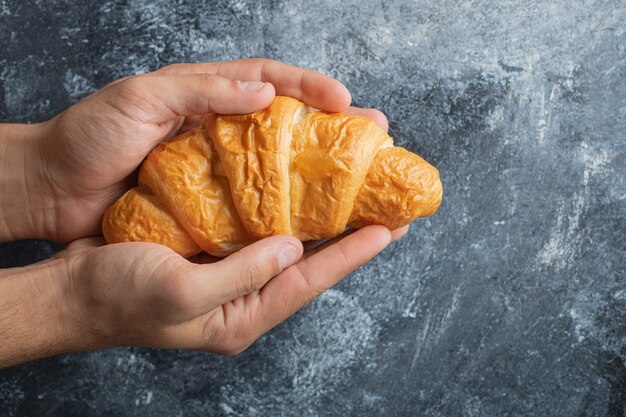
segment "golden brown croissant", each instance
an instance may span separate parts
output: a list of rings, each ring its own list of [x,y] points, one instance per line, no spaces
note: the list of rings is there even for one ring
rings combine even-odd
[[[126,193],[106,211],[103,222],[103,233],[107,242],[145,241],[164,244],[185,257],[204,251],[217,256],[224,256],[258,239],[277,234],[291,234],[304,241],[332,237],[341,234],[347,227],[356,228],[378,223],[394,229],[435,212],[441,201],[442,187],[437,170],[420,157],[402,148],[393,146],[391,138],[370,119],[360,116],[315,111],[296,99],[277,96],[268,108],[246,115],[206,115],[202,125],[157,146],[147,157],[140,168],[139,185]]]

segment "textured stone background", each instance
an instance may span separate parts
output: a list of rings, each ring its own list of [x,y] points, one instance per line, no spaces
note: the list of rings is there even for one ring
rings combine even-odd
[[[390,118],[391,133],[399,144],[419,153],[440,168],[445,189],[443,206],[434,217],[416,222],[410,235],[234,359],[192,352],[125,349],[68,355],[0,371],[0,416],[85,415],[333,416],[342,415],[430,416],[595,416],[624,415],[626,405],[626,4],[617,0],[493,0],[453,1],[449,0],[191,1],[0,0],[0,120],[44,121],[114,79],[179,61],[211,61],[261,55],[329,73],[348,85],[357,105],[381,108]],[[59,248],[48,243],[19,242],[0,246],[2,267],[32,262]]]

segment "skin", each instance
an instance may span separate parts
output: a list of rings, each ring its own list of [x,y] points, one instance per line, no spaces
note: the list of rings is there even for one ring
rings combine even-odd
[[[322,110],[368,115],[386,130],[388,121],[378,110],[350,108],[351,95],[341,83],[323,75],[270,60],[254,59],[219,63],[173,65],[148,74],[127,77],[110,84],[49,121],[33,125],[0,125],[0,241],[28,238],[43,238],[71,244],[53,258],[24,268],[0,269],[0,367],[65,352],[131,345],[151,347],[192,349],[231,355],[241,352],[258,338],[366,262],[408,231],[408,226],[392,232],[381,226],[370,226],[341,236],[305,252],[300,241],[290,236],[274,236],[255,243],[222,260],[200,255],[188,261],[164,246],[146,243],[105,244],[99,236],[102,216],[106,208],[136,181],[134,174],[144,157],[159,143],[197,124],[204,113],[239,114],[253,112],[270,104],[276,94],[292,96]]]

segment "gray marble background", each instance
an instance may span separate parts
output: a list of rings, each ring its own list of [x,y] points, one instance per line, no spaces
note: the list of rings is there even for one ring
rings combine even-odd
[[[396,142],[424,156],[440,169],[445,190],[442,207],[434,217],[416,222],[410,235],[235,358],[222,358],[210,354],[130,348],[68,355],[0,371],[0,415],[293,416],[379,415],[384,416],[624,416],[626,403],[626,4],[620,0],[481,0],[203,1],[0,0],[0,120],[27,122],[47,119],[114,79],[180,61],[215,61],[259,55],[322,71],[343,81],[352,91],[356,105],[380,108],[388,115]],[[60,247],[47,243],[19,242],[0,246],[1,266],[20,265],[49,255]]]

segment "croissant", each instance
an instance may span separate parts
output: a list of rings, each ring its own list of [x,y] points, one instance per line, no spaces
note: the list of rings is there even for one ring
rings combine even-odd
[[[417,155],[393,145],[392,138],[371,120],[362,116],[316,111],[296,99],[279,96],[265,109],[246,115],[207,115],[200,126],[160,144],[146,157],[139,171],[139,185],[125,193],[105,212],[102,229],[107,243],[134,241],[160,242],[186,258],[202,251],[217,256],[225,256],[259,239],[278,234],[291,234],[303,241],[334,237],[346,229],[378,224],[394,229],[435,212],[441,203],[442,187],[437,170]]]

